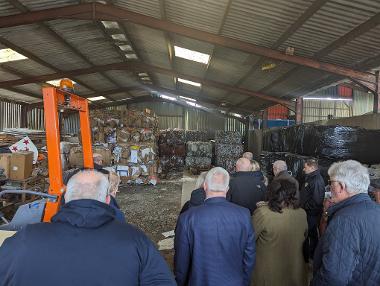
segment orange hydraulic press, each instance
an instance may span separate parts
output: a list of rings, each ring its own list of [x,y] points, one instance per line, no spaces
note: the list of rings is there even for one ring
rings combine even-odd
[[[73,93],[73,90],[61,89],[53,87],[43,87],[43,94],[45,121],[45,126],[47,146],[48,156],[48,162],[50,186],[48,191],[50,195],[57,196],[57,199],[53,201],[47,201],[44,213],[43,222],[49,222],[59,209],[62,197],[65,190],[65,186],[63,183],[63,177],[60,150],[60,135],[59,112],[63,110],[73,110],[79,112],[81,138],[83,151],[84,167],[87,168],[93,168],[93,159],[91,133],[89,114],[89,108],[87,99],[79,97]]]

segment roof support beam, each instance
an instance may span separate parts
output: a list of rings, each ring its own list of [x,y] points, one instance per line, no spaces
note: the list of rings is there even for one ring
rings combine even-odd
[[[39,76],[20,79],[0,82],[0,88],[5,88],[24,84],[40,82],[62,77],[69,77],[111,70],[130,70],[140,72],[142,71],[155,72],[176,77],[180,77],[206,85],[236,93],[240,93],[248,96],[255,97],[281,104],[288,106],[293,106],[292,102],[275,97],[251,91],[251,90],[241,88],[237,88],[226,84],[214,81],[202,79],[202,78],[187,75],[170,70],[155,66],[149,65],[135,61],[137,62],[120,63],[97,66],[89,68],[80,69]]]
[[[138,24],[199,40],[249,53],[255,54],[307,67],[325,71],[331,73],[371,83],[375,88],[376,80],[376,76],[371,73],[363,72],[332,64],[322,62],[312,59],[299,56],[295,56],[287,55],[279,51],[264,47],[259,46],[239,40],[221,36],[176,24],[171,22],[158,19],[134,12],[118,7],[96,3],[89,4],[81,4],[24,13],[10,16],[0,17],[0,27],[8,27],[17,25],[34,23],[40,21],[45,21],[60,18],[108,20],[113,21],[127,21]]]

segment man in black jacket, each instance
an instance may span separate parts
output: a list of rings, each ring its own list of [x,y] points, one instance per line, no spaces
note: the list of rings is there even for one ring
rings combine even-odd
[[[325,184],[323,179],[318,168],[318,162],[314,159],[307,159],[304,164],[305,181],[301,189],[300,195],[302,208],[306,211],[307,215],[308,226],[309,246],[309,256],[313,257],[315,249],[317,245],[318,241],[318,228],[320,220],[323,210],[323,205],[325,190]]]
[[[52,223],[40,223],[27,226],[12,237],[6,240],[0,249],[0,285],[63,285],[121,285],[175,285],[175,281],[170,272],[166,263],[153,244],[142,232],[131,225],[117,221],[115,217],[115,210],[107,204],[109,200],[109,182],[103,174],[95,170],[86,170],[78,173],[69,180],[65,197],[66,203],[52,219]]]
[[[236,168],[237,172],[231,176],[230,187],[227,195],[227,199],[232,202],[236,204],[249,209],[251,214],[251,216],[256,208],[257,202],[265,200],[266,187],[264,183],[264,177],[260,171],[251,171],[252,167],[251,163],[248,159],[244,158],[239,158],[236,164]]]

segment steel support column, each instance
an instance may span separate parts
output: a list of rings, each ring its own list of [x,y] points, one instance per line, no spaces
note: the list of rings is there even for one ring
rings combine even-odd
[[[296,103],[296,124],[301,124],[303,119],[303,99],[304,98],[301,97],[297,98]]]
[[[380,84],[379,71],[377,71],[376,74],[376,87],[374,91],[373,90],[374,95],[373,110],[374,113],[379,113],[380,111]]]

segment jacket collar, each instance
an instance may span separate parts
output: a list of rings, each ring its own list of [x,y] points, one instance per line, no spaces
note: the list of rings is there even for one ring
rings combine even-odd
[[[327,213],[330,220],[339,210],[340,210],[349,206],[359,203],[367,201],[371,201],[370,197],[365,193],[361,193],[351,197],[328,208]]]
[[[79,200],[74,200],[64,205],[58,213],[52,218],[52,222],[57,222],[66,223],[76,227],[83,228],[96,228],[114,219],[115,217],[115,212],[113,208],[106,204],[95,200],[85,199]]]
[[[214,204],[218,203],[225,202],[227,201],[225,197],[213,197],[211,198],[206,198],[205,200],[205,204]]]
[[[238,171],[240,172],[235,172],[233,175],[233,177],[252,176],[257,177],[261,177],[262,175],[261,171]]]
[[[310,173],[305,175],[306,178],[309,178],[314,177],[320,174],[320,170],[318,169]]]
[[[274,177],[278,177],[284,175],[288,175],[289,177],[290,173],[289,175],[288,170],[284,170],[280,172],[277,174],[278,175]]]

